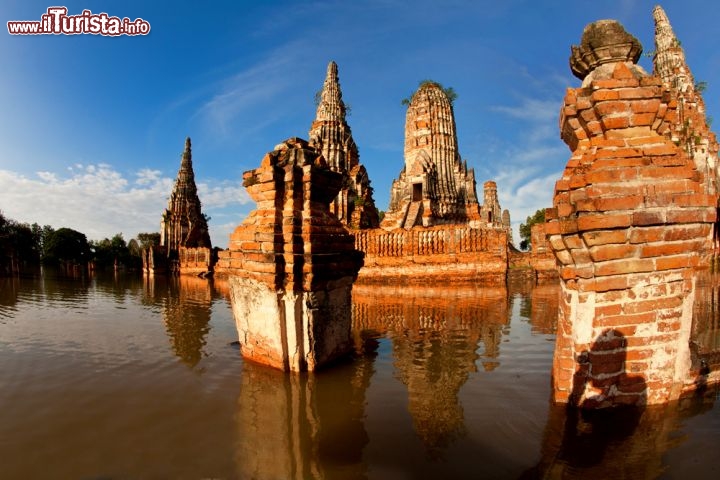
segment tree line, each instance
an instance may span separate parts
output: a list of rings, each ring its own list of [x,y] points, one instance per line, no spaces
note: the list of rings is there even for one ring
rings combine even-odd
[[[49,225],[41,226],[37,223],[29,224],[6,218],[0,210],[0,276],[31,270],[40,266],[80,266],[93,265],[95,269],[116,268],[136,269],[142,266],[141,253],[143,249],[160,243],[160,233],[139,233],[137,237],[126,242],[121,232],[110,238],[88,241],[86,235],[70,228],[55,229]]]

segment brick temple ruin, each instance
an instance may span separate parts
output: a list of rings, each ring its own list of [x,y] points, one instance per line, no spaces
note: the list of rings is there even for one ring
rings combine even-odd
[[[579,46],[573,47],[570,62],[572,73],[583,81],[580,88],[568,88],[561,112],[561,136],[573,153],[556,187],[552,209],[547,210],[545,230],[559,266],[561,294],[553,372],[554,401],[590,408],[667,403],[700,386],[719,380],[691,350],[691,334],[696,286],[696,267],[707,262],[717,244],[717,140],[708,128],[703,102],[664,10],[654,7],[655,37],[654,74],[648,74],[636,63],[642,52],[641,44],[616,21],[602,20],[586,26]]]
[[[484,184],[484,205],[478,204],[473,170],[459,159],[453,109],[445,92],[435,83],[423,84],[409,104],[406,127],[405,167],[393,185],[392,209],[381,226],[372,195],[372,188],[345,117],[336,63],[330,62],[308,142],[294,137],[278,145],[262,159],[260,167],[243,174],[243,183],[257,204],[255,209],[231,235],[228,249],[219,253],[215,274],[227,276],[233,310],[244,357],[286,371],[314,370],[351,351],[351,289],[360,271],[368,281],[423,282],[452,279],[457,282],[493,281],[503,284],[507,273],[510,230],[509,212],[500,209],[495,182]]]
[[[498,199],[496,182],[486,181],[483,187],[483,205],[478,202],[474,170],[468,168],[459,153],[452,103],[441,86],[435,82],[427,81],[422,83],[410,100],[406,115],[403,168],[392,186],[390,204],[379,229],[363,230],[355,234],[357,248],[365,253],[365,267],[360,271],[359,281],[367,283],[386,282],[423,283],[451,278],[456,282],[473,282],[493,283],[504,282],[508,269],[511,234],[509,210],[502,211]]]
[[[346,108],[342,98],[338,74],[337,64],[333,60],[328,65],[326,78],[319,96],[316,115],[309,132],[309,143],[322,153],[330,169],[343,175],[342,185],[337,197],[330,203],[330,210],[341,222],[350,228],[375,228],[379,226],[379,215],[372,195],[373,191],[366,169],[359,161],[359,153],[346,118]]]
[[[214,261],[207,220],[201,209],[201,204],[197,191],[192,163],[191,138],[186,138],[184,151],[181,157],[181,163],[174,186],[169,199],[168,206],[163,213],[161,222],[160,245],[143,251],[143,270],[146,274],[167,273],[191,274],[203,276],[212,273]]]
[[[569,66],[583,85],[567,90],[560,117],[561,137],[573,153],[554,191],[553,207],[546,211],[546,222],[532,228],[532,252],[523,254],[512,248],[509,212],[500,208],[495,181],[484,182],[482,204],[478,201],[474,172],[459,155],[452,104],[445,91],[435,82],[424,82],[412,98],[406,115],[404,165],[393,185],[389,210],[378,226],[370,182],[348,127],[335,62],[330,63],[308,142],[295,138],[285,141],[264,157],[259,168],[245,173],[243,180],[258,208],[233,232],[228,250],[221,252],[216,272],[227,276],[244,356],[284,370],[314,370],[350,350],[350,296],[353,282],[407,284],[442,282],[503,285],[511,267],[522,267],[539,277],[559,275],[561,289],[553,371],[553,400],[586,408],[667,403],[694,389],[720,380],[719,365],[711,365],[690,344],[698,266],[707,266],[718,251],[718,144],[707,123],[703,101],[664,11],[655,7],[656,45],[653,75],[636,65],[643,47],[615,21],[603,20],[586,26],[580,45],[573,48]]]
[[[344,176],[330,168],[320,150],[300,139],[292,138],[280,144],[263,158],[259,168],[243,173],[243,183],[258,206],[231,235],[228,250],[220,252],[219,264],[229,279],[232,306],[244,357],[286,371],[312,371],[352,350],[351,323],[351,290],[362,263],[362,253],[354,249],[354,239],[343,224],[330,210],[330,205],[342,189]]]
[[[404,165],[399,176],[393,183],[389,209],[381,224],[372,195],[373,191],[366,169],[360,164],[358,150],[346,119],[346,110],[339,83],[338,66],[330,61],[322,89],[319,93],[316,115],[309,132],[308,148],[320,152],[329,169],[342,175],[341,188],[329,205],[329,210],[354,236],[356,249],[364,253],[364,263],[357,280],[367,283],[389,282],[422,283],[451,279],[464,283],[504,283],[512,259],[520,255],[511,245],[510,211],[501,209],[495,181],[486,181],[483,186],[483,204],[478,202],[474,172],[460,157],[453,109],[446,92],[436,82],[423,82],[409,103],[406,117]],[[223,276],[229,274],[233,247],[222,253],[214,272]],[[527,268],[532,271],[533,260],[527,260]]]

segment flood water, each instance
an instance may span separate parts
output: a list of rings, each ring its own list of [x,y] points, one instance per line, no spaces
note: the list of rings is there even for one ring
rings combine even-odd
[[[317,374],[287,375],[242,360],[225,284],[192,278],[146,280],[128,275],[113,275],[74,280],[45,277],[0,280],[0,478],[75,478],[79,479],[172,478],[282,479],[335,478],[720,478],[720,406],[714,390],[668,406],[624,414],[578,415],[550,404],[550,378],[558,291],[556,286],[533,286],[525,282],[510,282],[508,288],[414,288],[355,286],[354,293],[354,358]],[[704,317],[696,334],[703,350],[719,347],[717,280],[706,280],[696,312]]]

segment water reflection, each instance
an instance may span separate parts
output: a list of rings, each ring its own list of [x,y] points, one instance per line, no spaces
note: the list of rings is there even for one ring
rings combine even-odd
[[[373,373],[373,360],[376,343],[369,339],[364,345],[365,355],[329,370],[316,373],[292,375],[249,362],[245,363],[240,381],[241,388],[236,417],[238,425],[238,444],[236,450],[236,461],[239,477],[249,479],[366,478],[367,466],[363,461],[363,450],[369,440],[364,424],[365,410],[365,393]]]
[[[238,338],[230,309],[213,285],[193,278],[157,278],[151,283],[109,274],[86,280],[42,278],[0,279],[0,374],[0,477],[10,478],[82,478],[516,478],[524,473],[527,478],[716,478],[719,460],[712,447],[720,441],[720,410],[714,406],[717,390],[665,407],[595,415],[548,405],[557,289],[529,286],[477,290],[359,287],[354,292],[356,356],[348,362],[312,375],[288,375],[241,361],[238,350],[227,344]],[[711,316],[718,289],[714,282],[705,305],[696,305]],[[590,398],[599,394],[592,385],[586,389]]]
[[[714,352],[720,353],[720,284],[717,273],[714,275],[707,271],[702,271],[698,273],[696,287],[696,301],[694,304],[694,314],[693,335],[699,354],[710,354]],[[720,359],[716,359],[716,363],[720,364]]]
[[[19,291],[19,279],[15,277],[0,277],[0,323],[4,323],[7,319],[12,318],[13,314],[16,310],[15,305],[17,302]]]
[[[206,337],[210,329],[210,322],[213,296],[212,285],[207,279],[203,279],[192,276],[145,277],[145,286],[143,300],[145,304],[159,305],[172,350],[179,359],[191,368],[196,366],[207,353],[204,349],[206,342]]]
[[[522,479],[560,479],[657,478],[667,471],[667,463],[663,460],[667,453],[681,444],[687,439],[678,434],[685,420],[713,409],[716,392],[692,397],[668,405],[637,408],[606,409],[590,411],[556,405],[550,407],[547,424],[543,438],[540,463],[522,475]]]
[[[378,335],[387,335],[392,339],[395,375],[408,389],[408,409],[412,417],[415,431],[422,441],[430,459],[442,458],[443,450],[466,435],[463,408],[459,399],[459,391],[466,382],[470,373],[477,371],[478,359],[484,371],[493,371],[499,364],[499,355],[503,329],[509,324],[507,291],[503,288],[465,289],[409,288],[385,287],[381,289],[361,286],[353,289],[353,329],[356,336],[373,332]]]

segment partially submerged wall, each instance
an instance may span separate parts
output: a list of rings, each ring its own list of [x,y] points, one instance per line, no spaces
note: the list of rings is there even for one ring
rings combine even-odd
[[[362,253],[354,249],[353,238],[329,209],[329,204],[340,191],[343,175],[330,170],[321,154],[303,140],[294,138],[281,143],[264,157],[260,167],[244,174],[244,184],[258,206],[231,235],[230,248],[220,257],[219,270],[229,276],[232,306],[243,354],[246,358],[284,370],[313,370],[350,351],[352,347],[350,333],[352,284],[362,263]]]
[[[359,274],[358,283],[375,283],[398,282],[405,284],[423,284],[440,281],[451,281],[455,284],[462,283],[504,283],[508,265],[508,240],[506,231],[502,229],[481,228],[471,228],[465,225],[443,225],[427,228],[422,228],[386,230],[378,229],[355,232],[355,248],[365,253],[364,265]]]

